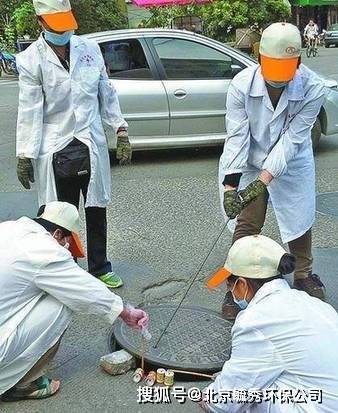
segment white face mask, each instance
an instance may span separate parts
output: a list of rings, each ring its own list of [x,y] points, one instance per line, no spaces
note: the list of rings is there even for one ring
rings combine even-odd
[[[283,88],[287,86],[289,82],[278,82],[270,81],[266,80],[266,83],[272,87],[275,88],[279,89]]]

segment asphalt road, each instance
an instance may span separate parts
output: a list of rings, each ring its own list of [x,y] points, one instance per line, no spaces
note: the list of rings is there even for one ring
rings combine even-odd
[[[113,201],[109,208],[109,255],[126,280],[126,285],[117,292],[133,304],[175,302],[182,296],[182,289],[210,250],[215,239],[220,233],[223,223],[219,208],[217,181],[217,168],[221,148],[137,153],[130,167],[123,168],[112,165],[112,181]],[[137,386],[131,381],[131,373],[117,377],[111,377],[100,371],[97,360],[108,352],[107,335],[110,327],[93,316],[76,315],[63,340],[59,353],[50,368],[50,374],[63,380],[61,392],[54,398],[38,402],[26,402],[7,405],[0,403],[0,411],[4,413],[34,412],[113,412],[122,413],[150,411],[191,412],[197,411],[197,406],[190,402],[183,405],[141,405],[137,403]],[[23,191],[15,177],[15,127],[18,88],[15,81],[1,80],[0,88],[0,220],[19,215],[24,211],[29,215],[33,215],[36,207],[35,193]],[[336,217],[318,213],[314,229],[315,267],[327,284],[329,299],[337,308],[335,279],[338,262],[338,222]],[[223,293],[210,294],[204,287],[204,280],[213,270],[223,263],[230,243],[230,234],[225,231],[211,252],[210,256],[186,300],[186,304],[194,304],[219,311]],[[338,136],[323,138],[316,157],[318,193],[338,191]],[[338,49],[321,49],[319,57],[304,62],[325,76],[338,80],[337,65]],[[279,236],[273,215],[270,210],[263,233],[278,240]],[[204,387],[205,383],[180,383],[180,385]]]

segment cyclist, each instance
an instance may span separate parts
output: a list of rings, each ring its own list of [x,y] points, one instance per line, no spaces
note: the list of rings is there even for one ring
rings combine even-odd
[[[304,30],[304,37],[306,41],[307,45],[312,43],[310,42],[313,41],[314,41],[314,46],[316,50],[317,48],[317,47],[319,31],[318,25],[315,23],[313,19],[310,19],[308,24],[307,25]]]

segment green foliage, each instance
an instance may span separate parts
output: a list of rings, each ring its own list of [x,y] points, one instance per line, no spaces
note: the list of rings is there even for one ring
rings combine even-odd
[[[290,16],[290,10],[283,0],[216,0],[211,3],[203,5],[176,6],[151,9],[151,18],[143,23],[145,27],[170,27],[174,18],[186,16],[196,16],[202,18],[205,34],[222,41],[226,40],[233,33],[234,29],[242,27],[248,27],[256,23],[261,27],[273,22],[287,20]]]
[[[0,33],[3,33],[6,26],[10,23],[14,10],[18,7],[23,3],[23,0],[0,0]]]
[[[127,27],[127,17],[121,10],[117,2],[113,0],[100,0],[99,2],[96,0],[73,0],[72,3],[73,10],[78,22],[79,26],[78,34],[95,32],[99,31],[119,29]]]
[[[112,30],[127,27],[127,17],[123,10],[124,1],[120,0],[72,0],[73,9],[79,24],[79,34],[99,31],[104,30]],[[0,48],[12,51],[15,49],[15,44],[16,38],[27,34],[32,38],[36,38],[40,30],[32,3],[32,0],[0,0]]]
[[[2,36],[1,34],[0,37],[0,49],[10,52],[14,53],[15,51],[15,45],[16,35],[15,30],[12,24],[9,24],[4,27]]]
[[[15,26],[12,17],[13,12],[18,5],[23,1],[21,0],[0,0],[0,48],[6,50],[13,52],[15,49],[15,37],[16,39]]]
[[[31,1],[26,1],[14,10],[13,17],[12,17],[14,21],[16,30],[18,36],[21,37],[25,35],[29,35],[31,39],[32,38],[36,38],[39,34],[40,30],[35,12],[33,5]]]

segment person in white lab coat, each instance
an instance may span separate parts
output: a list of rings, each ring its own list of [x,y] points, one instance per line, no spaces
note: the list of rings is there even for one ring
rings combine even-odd
[[[312,273],[311,230],[315,217],[315,169],[311,138],[311,130],[325,98],[324,84],[316,74],[300,63],[301,43],[301,35],[296,27],[288,23],[274,23],[264,30],[260,44],[260,64],[245,69],[234,78],[228,89],[226,122],[227,134],[219,167],[219,179],[221,199],[227,218],[233,219],[238,215],[233,238],[233,242],[241,237],[260,233],[264,224],[268,201],[272,203],[283,243],[288,243],[290,251],[297,259],[293,286],[321,299],[325,298],[323,285],[318,277]],[[233,305],[231,294],[227,293],[222,310],[226,318],[234,318],[238,311]]]
[[[49,379],[43,375],[43,370],[46,365],[55,355],[62,337],[70,322],[73,312],[98,315],[111,325],[118,316],[128,325],[139,330],[147,328],[148,316],[144,311],[130,306],[124,307],[122,299],[110,291],[104,284],[81,268],[75,262],[73,257],[82,253],[82,246],[78,235],[79,229],[79,215],[75,206],[64,202],[55,201],[46,204],[44,211],[41,216],[34,220],[24,217],[17,220],[0,223],[0,394],[3,401],[13,401],[25,399],[38,399],[51,396],[59,390],[60,381]]]
[[[19,74],[19,101],[17,127],[17,153],[18,161],[17,172],[19,180],[26,189],[30,189],[30,183],[36,179],[40,206],[55,200],[70,202],[78,207],[81,191],[84,196],[87,234],[88,271],[110,287],[115,288],[123,284],[121,278],[112,271],[112,266],[107,257],[107,227],[106,208],[111,199],[111,177],[108,147],[102,121],[114,129],[117,134],[117,157],[123,164],[131,162],[131,148],[128,138],[127,124],[122,116],[116,91],[107,76],[104,60],[98,45],[94,41],[73,35],[77,25],[68,0],[34,0],[33,3],[43,31],[38,40],[16,57]]]
[[[336,413],[338,405],[338,315],[334,308],[322,301],[296,289],[291,289],[282,275],[292,272],[296,259],[273,240],[261,235],[251,235],[237,240],[230,249],[224,267],[227,287],[242,310],[237,317],[232,329],[232,347],[231,356],[214,382],[205,391],[204,401],[199,404],[205,412],[226,413],[248,412],[253,413]]]

